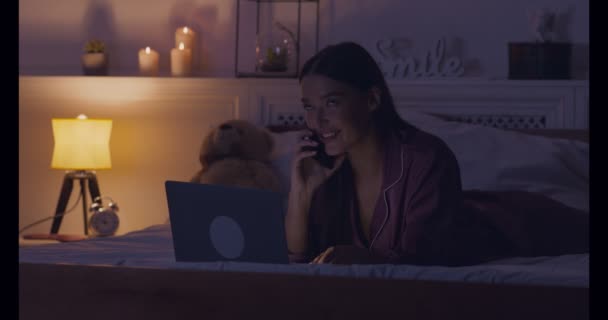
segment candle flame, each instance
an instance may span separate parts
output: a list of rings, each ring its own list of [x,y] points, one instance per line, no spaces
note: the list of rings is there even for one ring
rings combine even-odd
[[[186,27],[183,28],[183,33],[187,34],[188,32],[188,28]]]
[[[150,54],[150,47],[146,47],[145,52],[147,53],[145,54]]]
[[[180,42],[179,46],[179,50],[184,50],[184,43],[182,42]]]

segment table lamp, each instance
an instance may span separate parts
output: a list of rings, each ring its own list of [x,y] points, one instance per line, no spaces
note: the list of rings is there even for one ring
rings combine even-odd
[[[51,165],[53,169],[67,170],[63,182],[50,233],[53,235],[58,233],[72,190],[74,180],[79,180],[83,211],[84,225],[84,233],[88,236],[87,202],[86,198],[87,184],[91,201],[99,200],[100,194],[95,170],[106,169],[111,169],[111,161],[109,143],[112,125],[112,120],[104,119],[89,119],[82,114],[75,118],[52,118],[52,124],[54,140],[54,147]]]

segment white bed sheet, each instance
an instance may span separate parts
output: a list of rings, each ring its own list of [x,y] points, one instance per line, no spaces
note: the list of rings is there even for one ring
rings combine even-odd
[[[74,264],[171,269],[190,269],[212,271],[258,272],[350,277],[408,279],[475,282],[579,287],[589,287],[589,254],[566,255],[553,257],[514,258],[500,260],[476,266],[456,267],[401,265],[353,265],[349,266],[331,265],[292,264],[287,265],[235,262],[186,263],[175,262],[170,224],[159,224],[123,235],[110,238],[93,238],[78,242],[47,244],[19,248],[19,261],[33,263]]]

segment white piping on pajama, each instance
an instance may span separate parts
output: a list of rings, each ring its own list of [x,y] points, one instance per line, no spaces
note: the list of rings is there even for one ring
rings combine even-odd
[[[383,228],[388,220],[389,215],[388,200],[387,202],[386,192],[391,188],[398,182],[400,181],[404,173],[404,154],[403,147],[401,144],[401,172],[399,178],[386,188],[383,192],[383,196],[385,203],[385,207],[386,211],[385,218],[379,229],[373,239],[369,247],[370,252],[371,251],[373,247],[373,245]]]

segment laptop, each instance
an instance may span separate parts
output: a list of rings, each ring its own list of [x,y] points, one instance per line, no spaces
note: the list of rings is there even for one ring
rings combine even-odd
[[[199,262],[232,261],[285,264],[289,263],[284,226],[285,200],[283,195],[275,192],[257,189],[174,181],[165,181],[165,187],[176,262]]]

